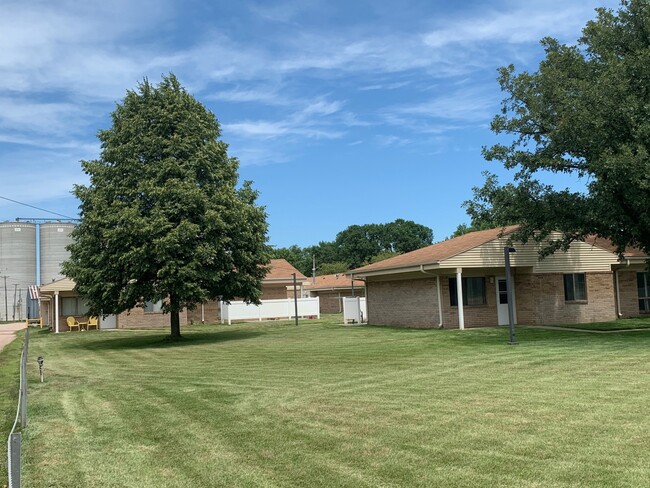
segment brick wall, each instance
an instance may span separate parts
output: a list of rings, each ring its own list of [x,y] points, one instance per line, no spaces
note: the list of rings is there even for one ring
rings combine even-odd
[[[206,324],[215,324],[220,323],[220,306],[218,301],[210,301],[203,304],[203,309],[204,319]],[[202,315],[201,306],[199,303],[194,310],[187,310],[187,319],[189,323],[200,324]]]
[[[517,318],[519,324],[563,324],[596,322],[614,320],[616,316],[613,273],[609,272],[586,273],[587,300],[583,302],[566,302],[564,296],[563,274],[517,274],[515,281],[515,287]]]
[[[647,316],[647,314],[641,314],[639,310],[637,280],[637,272],[643,271],[642,269],[626,270],[620,270],[618,274],[619,280],[620,303],[621,309],[620,311],[623,317],[630,317]]]
[[[143,308],[139,307],[135,307],[128,312],[121,313],[117,318],[117,328],[170,328],[170,315],[161,313],[145,313]],[[187,324],[187,312],[184,308],[180,313],[180,324],[182,326]]]
[[[496,286],[494,282],[490,284],[490,278],[485,276],[486,296],[486,304],[482,305],[464,305],[463,311],[465,327],[472,327],[493,326],[498,324],[496,301]],[[443,316],[443,324],[445,328],[458,328],[458,307],[450,305],[450,297],[449,280],[450,276],[440,276],[441,288],[442,292]],[[455,280],[455,275],[450,278]]]
[[[424,279],[385,281],[367,281],[367,294],[368,322],[374,325],[388,325],[408,327],[420,327],[425,328],[438,326],[438,310],[435,278],[426,278]]]
[[[344,295],[336,291],[313,291],[311,296],[315,296],[319,297],[320,309],[320,314],[327,314],[342,313],[342,301],[341,296],[350,296],[349,293]]]
[[[261,300],[280,299],[285,299],[289,297],[287,289],[287,285],[281,284],[263,284],[262,287],[262,293]],[[291,290],[291,297],[293,297],[293,290]]]
[[[514,277],[517,324],[570,324],[614,320],[616,315],[613,273],[609,272],[586,273],[587,298],[585,302],[565,302],[564,295],[563,274],[518,274]],[[410,327],[435,327],[438,323],[438,310],[435,278],[383,281],[368,280],[368,311],[370,324]],[[486,304],[477,306],[464,305],[464,317],[465,327],[497,326],[496,280],[490,281],[490,277],[486,275]],[[622,309],[627,316],[639,315],[636,295],[636,275],[630,272],[626,277],[620,272]],[[443,324],[445,328],[458,328],[458,307],[450,305],[449,275],[440,277],[442,298]]]

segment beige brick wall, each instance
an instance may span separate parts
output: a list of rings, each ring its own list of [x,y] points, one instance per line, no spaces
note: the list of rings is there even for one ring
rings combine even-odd
[[[614,320],[616,316],[613,273],[609,272],[586,273],[587,298],[585,302],[564,302],[563,274],[518,274],[514,277],[517,324],[558,324],[583,323]],[[376,325],[388,325],[408,327],[435,327],[438,323],[438,310],[435,278],[382,281],[369,280],[367,288],[369,323]],[[490,280],[490,276],[486,276],[486,305],[464,306],[465,328],[497,325],[496,280]],[[443,324],[445,328],[458,328],[458,308],[450,305],[449,286],[449,275],[440,277],[442,298]],[[627,314],[638,313],[636,298],[636,276],[626,278],[625,292],[628,297],[622,299],[627,305]],[[621,288],[623,296],[623,279],[621,275]]]
[[[463,309],[464,321],[465,327],[472,327],[493,326],[498,324],[496,302],[496,286],[494,282],[490,283],[490,278],[485,276],[486,298],[487,303],[483,305],[465,305]],[[443,315],[443,324],[445,328],[458,328],[458,306],[450,306],[449,276],[441,276],[440,280],[442,293]],[[451,279],[455,279],[454,275]]]
[[[515,279],[516,306],[518,323],[531,325],[585,323],[614,320],[616,316],[613,273],[609,272],[586,273],[587,300],[583,302],[565,302],[564,294],[563,274],[556,273],[550,274],[518,274]]]
[[[130,311],[119,314],[117,318],[117,328],[170,328],[170,315],[161,313],[145,313],[142,307],[136,307]],[[180,313],[180,324],[182,326],[187,324],[187,312],[184,308]]]
[[[391,325],[395,326],[428,328],[438,326],[438,309],[436,291],[436,279],[426,278],[424,279],[385,281],[374,281],[367,279],[367,294],[368,322],[374,325]]]
[[[621,309],[620,311],[623,317],[630,317],[647,316],[647,314],[643,314],[639,311],[637,281],[637,272],[641,272],[644,270],[640,268],[631,270],[623,269],[618,272],[619,281],[620,303]]]
[[[350,296],[350,294],[342,295],[337,291],[313,291],[311,296],[315,296],[319,297],[320,311],[321,314],[327,314],[342,313],[342,300],[339,296]]]
[[[220,323],[220,306],[219,301],[210,301],[203,304],[203,315],[206,324],[213,324]],[[187,319],[189,323],[199,324],[201,323],[202,313],[201,306],[199,303],[194,310],[187,310]]]
[[[285,299],[289,297],[289,294],[287,290],[287,285],[283,284],[262,284],[262,293],[261,300],[280,299]],[[293,290],[291,290],[291,298],[293,295]]]

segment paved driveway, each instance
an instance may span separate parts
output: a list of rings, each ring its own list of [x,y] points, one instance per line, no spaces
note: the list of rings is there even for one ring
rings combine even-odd
[[[15,322],[17,323],[5,324],[0,324],[0,351],[8,344],[16,338],[15,332],[26,328],[25,322]]]

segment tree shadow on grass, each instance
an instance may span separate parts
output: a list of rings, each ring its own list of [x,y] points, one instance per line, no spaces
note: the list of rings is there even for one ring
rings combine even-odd
[[[122,335],[118,337],[112,336],[113,332],[105,333],[95,337],[87,337],[91,340],[75,341],[62,346],[67,349],[104,350],[149,349],[160,349],[215,344],[230,341],[249,339],[264,335],[260,331],[237,330],[225,330],[227,331],[203,332],[185,332],[180,340],[170,340],[168,335],[162,334],[151,334],[126,336]]]
[[[515,337],[517,344],[513,346],[509,344],[509,332],[508,327],[496,326],[493,327],[470,328],[464,331],[455,330],[450,339],[450,343],[466,346],[474,344],[480,344],[484,346],[525,347],[546,346],[559,347],[566,346],[580,348],[594,347],[645,348],[650,347],[650,330],[628,331],[606,334],[583,331],[578,331],[555,329],[550,330],[533,328],[515,327]]]

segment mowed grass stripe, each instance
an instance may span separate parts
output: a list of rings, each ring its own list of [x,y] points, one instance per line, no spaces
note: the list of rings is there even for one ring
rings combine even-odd
[[[284,323],[189,327],[184,333],[187,339],[176,346],[163,342],[161,332],[95,332],[54,335],[38,334],[32,338],[32,354],[46,357],[46,384],[31,386],[30,427],[26,433],[26,482],[30,486],[628,486],[643,486],[649,483],[650,437],[646,411],[650,398],[650,364],[647,360],[650,334],[630,332],[620,336],[518,329],[519,346],[507,346],[507,329],[416,331],[369,327],[343,327],[328,319],[295,327]]]

